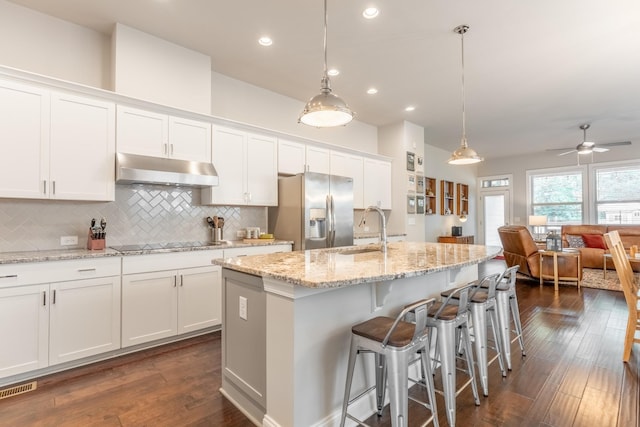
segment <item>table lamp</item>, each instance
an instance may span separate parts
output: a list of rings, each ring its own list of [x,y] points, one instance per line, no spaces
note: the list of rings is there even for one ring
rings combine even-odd
[[[535,235],[535,239],[539,241],[540,240],[540,227],[542,226],[546,226],[547,224],[547,216],[545,215],[530,215],[529,218],[529,225],[533,227],[533,230]]]

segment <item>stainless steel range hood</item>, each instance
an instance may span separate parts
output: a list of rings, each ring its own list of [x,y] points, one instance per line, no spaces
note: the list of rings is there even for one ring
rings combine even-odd
[[[219,179],[213,164],[209,163],[163,158],[122,153],[116,153],[116,183],[123,184],[143,183],[187,186],[199,188],[219,185]]]

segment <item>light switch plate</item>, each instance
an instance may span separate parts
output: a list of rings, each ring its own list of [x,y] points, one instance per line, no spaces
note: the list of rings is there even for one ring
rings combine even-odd
[[[247,320],[247,299],[244,297],[240,296],[239,299],[239,317],[244,320]]]

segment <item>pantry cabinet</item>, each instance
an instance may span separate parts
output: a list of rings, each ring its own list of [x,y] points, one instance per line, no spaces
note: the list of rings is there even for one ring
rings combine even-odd
[[[117,143],[118,151],[127,153],[157,157],[162,157],[201,162],[211,162],[211,123],[171,116],[165,114],[119,105],[117,109]]]
[[[3,101],[0,106],[0,197],[74,200],[114,201],[115,117],[115,105],[110,102],[53,91],[35,86],[1,80],[0,85],[0,97]]]
[[[257,206],[276,206],[278,202],[277,185],[277,138],[256,134],[233,128],[214,126],[212,141],[212,152],[219,178],[219,186],[202,189],[202,204],[250,205]]]
[[[106,258],[91,260],[82,260],[0,265],[0,340],[3,350],[0,354],[0,378],[6,377],[102,353],[120,348],[120,258]]]
[[[353,179],[353,209],[363,209],[366,207],[364,201],[364,161],[363,157],[353,154],[332,150],[330,154],[330,170],[332,175],[335,175],[349,177]]]
[[[364,206],[377,206],[383,209],[392,209],[391,180],[391,163],[387,161],[370,158],[364,158],[363,171],[363,182]]]

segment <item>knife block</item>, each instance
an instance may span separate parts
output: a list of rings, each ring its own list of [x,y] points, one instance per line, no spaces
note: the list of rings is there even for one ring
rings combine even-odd
[[[105,249],[106,239],[97,239],[93,238],[91,232],[88,233],[87,245],[87,249],[90,250],[101,250]]]

